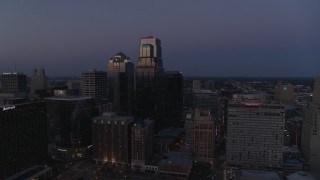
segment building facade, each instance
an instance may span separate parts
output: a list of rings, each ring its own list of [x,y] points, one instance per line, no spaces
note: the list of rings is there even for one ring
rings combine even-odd
[[[106,163],[115,163],[120,165],[127,166],[130,164],[130,156],[131,152],[130,145],[131,141],[130,140],[130,129],[135,118],[128,116],[118,116],[114,113],[105,113],[101,116],[93,118],[92,123],[93,135],[92,133],[93,139],[93,159],[97,163],[101,162]]]
[[[302,125],[302,131],[301,148],[303,156],[310,164],[310,166],[311,170],[316,171],[320,171],[320,126],[319,128],[320,122],[320,77],[316,77],[315,80],[313,98],[312,102],[306,107],[304,111],[305,115]]]
[[[50,145],[50,154],[56,158],[61,159],[65,161],[71,161],[84,158],[87,154],[87,147],[92,144],[91,119],[93,116],[93,98],[89,97],[67,97],[57,97],[45,98],[46,103],[48,126],[48,137]]]
[[[0,106],[0,179],[7,177],[25,168],[28,168],[32,164],[36,163],[39,161],[46,159],[48,150],[47,149],[47,127],[45,103],[41,102],[35,103],[25,103],[21,104],[9,105]]]
[[[275,100],[281,101],[282,103],[289,104],[294,102],[294,86],[290,84],[281,84],[279,81],[278,83],[275,87],[275,94],[274,96]]]
[[[163,124],[164,114],[164,101],[165,97],[164,88],[164,72],[162,58],[162,54],[161,41],[158,39],[151,36],[141,38],[140,43],[140,53],[136,69],[136,89],[135,93],[136,101],[136,108],[135,113],[136,117],[143,118],[150,118],[155,119],[156,123],[156,128],[160,128]]]
[[[109,60],[108,65],[108,100],[113,102],[114,108],[116,112],[120,113],[124,113],[128,115],[132,115],[133,113],[134,88],[134,65],[131,61],[129,57],[124,54],[120,52],[113,57]]]
[[[194,140],[193,149],[196,162],[197,161],[211,163],[213,162],[215,146],[215,124],[214,119],[209,109],[195,109],[194,112]]]
[[[81,90],[82,96],[88,96],[94,98],[95,101],[102,101],[107,100],[107,72],[103,71],[98,71],[94,69],[90,69],[87,71],[82,73]]]
[[[132,127],[131,128],[131,169],[135,171],[142,172],[144,172],[146,163],[152,155],[154,151],[153,145],[154,133],[154,120],[150,119],[139,119],[134,122]]]
[[[43,68],[39,69],[34,69],[32,73],[31,84],[31,94],[33,94],[37,91],[35,90],[45,90],[47,87],[47,82],[45,73],[45,69]]]
[[[8,73],[4,73],[0,76],[1,80],[1,93],[25,93],[27,89],[27,78],[25,74],[12,72],[6,72]]]
[[[166,123],[165,123],[167,127],[182,127],[181,118],[182,118],[183,100],[183,77],[181,72],[177,71],[169,71],[165,72],[165,86],[166,84],[165,93],[165,105]]]
[[[229,166],[262,168],[281,168],[283,161],[283,149],[285,117],[285,110],[283,105],[278,102],[267,101],[265,100],[240,98],[233,102],[229,102],[228,109],[227,135],[226,152],[226,161]]]

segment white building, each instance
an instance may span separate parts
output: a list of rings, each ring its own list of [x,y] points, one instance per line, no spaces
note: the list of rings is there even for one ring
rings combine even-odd
[[[313,99],[313,100],[310,104],[309,103],[305,110],[305,117],[303,122],[302,131],[302,138],[301,147],[304,158],[310,163],[310,167],[312,171],[320,171],[320,116],[320,77],[317,77],[315,80]]]
[[[228,113],[226,155],[226,161],[229,166],[251,167],[258,168],[281,168],[283,161],[283,149],[285,117],[285,107],[277,102],[262,100],[256,96],[244,96],[243,98],[239,98],[234,102],[229,102]]]

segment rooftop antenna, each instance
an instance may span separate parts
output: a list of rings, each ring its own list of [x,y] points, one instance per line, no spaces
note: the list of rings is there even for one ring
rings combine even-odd
[[[14,72],[18,72],[16,70],[16,63],[14,63]]]

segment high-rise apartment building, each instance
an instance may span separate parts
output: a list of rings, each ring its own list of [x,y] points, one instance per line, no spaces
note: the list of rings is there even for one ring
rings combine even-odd
[[[312,102],[304,109],[305,115],[304,120],[302,124],[302,131],[301,148],[304,158],[310,163],[310,167],[312,171],[320,171],[320,116],[320,77],[316,77],[315,80],[313,98]]]
[[[47,128],[46,113],[45,104],[42,102],[38,102],[36,103],[28,103],[9,105],[0,105],[0,179],[4,179],[10,175],[22,170],[22,169],[27,168],[31,165],[43,160],[46,159],[48,150],[47,149]]]
[[[65,96],[59,97],[55,97],[45,98],[46,103],[48,126],[48,136],[50,145],[55,153],[51,154],[57,158],[67,161],[71,161],[83,158],[86,156],[87,150],[87,146],[91,145],[92,140],[91,123],[91,119],[94,113],[93,110],[93,98],[89,97],[71,97]]]
[[[128,115],[132,115],[133,110],[134,90],[134,65],[131,61],[129,57],[124,54],[120,52],[113,57],[109,60],[108,65],[108,100],[113,102],[114,108],[116,112],[120,112],[124,113]]]
[[[82,73],[81,92],[83,97],[84,96],[88,96],[93,97],[95,101],[98,101],[107,100],[107,72],[103,71],[98,71],[94,69],[90,69],[87,71]]]
[[[93,158],[97,163],[100,162],[115,163],[120,165],[127,166],[130,162],[130,155],[131,151],[130,147],[131,143],[130,138],[131,128],[134,118],[129,116],[118,116],[114,113],[105,113],[101,116],[93,118],[92,124],[93,132],[92,137],[93,135]]]
[[[228,109],[227,135],[226,154],[226,161],[229,166],[263,168],[281,168],[283,161],[283,146],[284,136],[285,114],[284,106],[278,102],[258,99],[256,98],[260,96],[243,95],[233,102],[229,102]]]
[[[163,67],[162,56],[161,41],[158,39],[151,36],[141,38],[140,45],[140,53],[136,69],[136,110],[135,115],[140,118],[145,118],[149,117],[156,120],[156,128],[163,126],[162,120],[164,119],[164,84],[164,71]]]
[[[152,155],[154,150],[153,146],[154,126],[154,120],[150,119],[138,119],[140,120],[136,120],[131,128],[131,169],[135,171],[144,172],[145,170],[145,165]]]
[[[165,102],[166,126],[176,127],[180,127],[181,126],[181,122],[183,105],[183,77],[181,72],[177,71],[166,71],[165,74]]]
[[[209,109],[195,109],[194,112],[194,118],[193,116],[194,122],[194,140],[193,149],[196,161],[204,162],[208,162],[209,163],[213,162],[215,146],[215,123],[212,115]]]
[[[13,72],[5,72],[7,73],[3,73],[0,77],[1,87],[1,93],[26,93],[27,87],[27,78],[25,74]]]
[[[35,90],[45,90],[47,87],[47,82],[46,80],[45,69],[43,68],[39,69],[34,69],[32,73],[31,84],[31,94],[33,94],[37,91]]]

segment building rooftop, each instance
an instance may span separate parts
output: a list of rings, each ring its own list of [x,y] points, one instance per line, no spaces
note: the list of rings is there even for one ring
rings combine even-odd
[[[141,127],[145,127],[153,123],[154,121],[151,119],[137,119],[139,120],[135,120],[133,126],[136,127],[136,126]]]
[[[177,152],[168,152],[168,153],[164,155],[168,158],[164,159],[163,159],[159,162],[159,166],[171,165],[176,166],[181,166],[188,167],[191,162],[192,164],[193,159],[191,154],[187,153]]]
[[[240,180],[248,179],[252,179],[267,180],[279,180],[281,179],[278,174],[274,171],[267,171],[257,170],[241,169],[240,172],[240,176],[239,174]]]
[[[109,112],[107,113],[103,113],[103,115],[93,118],[93,121],[97,121],[106,123],[109,122],[128,122],[126,123],[133,121],[134,119],[133,117],[129,116],[121,116],[115,115],[117,114],[113,112]]]
[[[288,180],[316,180],[316,178],[309,173],[307,172],[301,171],[297,171],[299,172],[296,172],[286,177],[287,179]]]
[[[27,179],[31,178],[36,175],[42,173],[46,171],[50,171],[51,169],[51,167],[43,166],[35,165],[37,166],[33,166],[15,175],[8,178],[7,180],[18,180]]]
[[[182,133],[182,130],[181,129],[169,128],[168,129],[164,129],[159,132],[156,136],[165,137],[170,137],[179,138]]]
[[[64,101],[77,101],[86,100],[93,99],[92,97],[76,96],[57,96],[53,97],[45,98],[45,100],[49,100]]]

